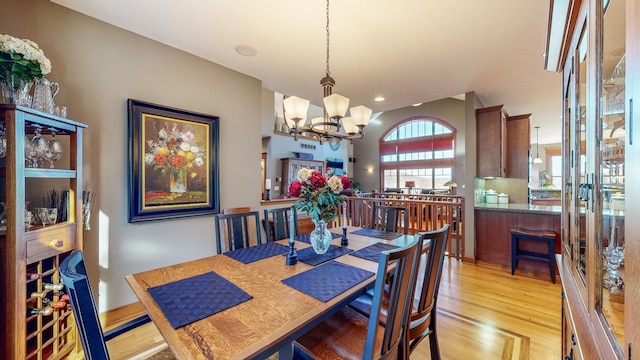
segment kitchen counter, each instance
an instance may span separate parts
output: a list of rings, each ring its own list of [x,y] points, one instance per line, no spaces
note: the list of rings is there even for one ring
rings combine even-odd
[[[498,204],[476,203],[474,206],[476,210],[500,211],[505,212],[528,213],[536,214],[559,215],[561,214],[561,206],[532,205],[527,203],[518,203]]]

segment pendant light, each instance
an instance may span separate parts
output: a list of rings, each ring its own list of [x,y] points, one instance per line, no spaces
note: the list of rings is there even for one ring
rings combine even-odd
[[[536,158],[533,159],[533,164],[540,164],[543,162],[541,158],[539,156],[539,130],[540,126],[536,126],[536,145],[537,149]]]

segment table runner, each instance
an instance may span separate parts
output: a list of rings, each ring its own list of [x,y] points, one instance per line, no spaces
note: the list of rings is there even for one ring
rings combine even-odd
[[[297,250],[298,260],[305,263],[310,265],[315,266],[320,264],[331,260],[348,253],[352,252],[353,250],[344,247],[340,247],[335,245],[330,245],[326,253],[322,254],[317,254],[312,247],[304,248],[306,249]]]
[[[355,285],[374,275],[375,273],[335,261],[330,262],[313,268],[304,272],[282,280],[283,283],[301,292],[317,299],[321,301],[326,302],[337,296]]]
[[[232,258],[245,264],[247,264],[270,257],[274,256],[288,252],[288,246],[287,246],[272,242],[267,242],[267,243],[255,246],[245,248],[237,249],[223,254]]]
[[[307,243],[310,243],[310,234],[303,234],[294,237],[295,240]],[[331,233],[333,239],[338,238],[343,236],[341,234]]]
[[[375,262],[378,262],[380,258],[380,252],[388,250],[397,249],[399,246],[383,243],[377,243],[350,253],[349,255],[358,257]]]
[[[402,233],[390,232],[382,231],[382,230],[362,228],[363,229],[356,230],[350,233],[354,234],[378,238],[386,240],[392,240],[403,235]]]
[[[148,288],[148,291],[174,329],[187,325],[254,298],[229,281],[214,272],[209,272],[203,274],[180,280],[155,287]]]

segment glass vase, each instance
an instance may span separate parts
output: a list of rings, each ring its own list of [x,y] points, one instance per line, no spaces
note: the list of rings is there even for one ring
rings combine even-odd
[[[314,251],[318,254],[323,254],[327,252],[331,243],[332,239],[331,234],[327,228],[327,223],[322,220],[314,221],[315,229],[311,232],[310,237],[310,242]]]
[[[183,193],[187,192],[187,172],[183,169],[175,169],[170,172],[170,193]]]
[[[28,95],[33,82],[25,80],[16,75],[6,71],[0,79],[0,83],[3,99],[3,103],[8,104],[15,104],[23,106],[31,106],[28,103]]]

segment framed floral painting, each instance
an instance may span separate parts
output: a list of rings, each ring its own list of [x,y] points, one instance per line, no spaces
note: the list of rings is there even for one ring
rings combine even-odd
[[[128,103],[129,139],[129,223],[201,215],[215,214],[219,212],[219,182],[218,161],[219,117],[201,114],[130,99]]]

